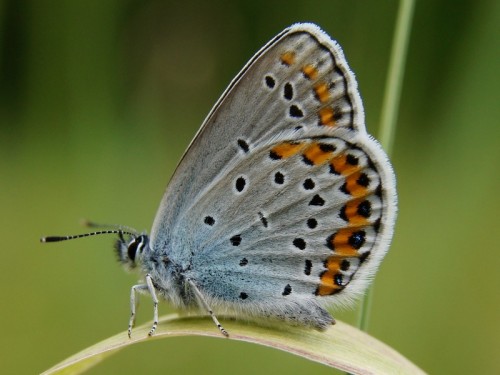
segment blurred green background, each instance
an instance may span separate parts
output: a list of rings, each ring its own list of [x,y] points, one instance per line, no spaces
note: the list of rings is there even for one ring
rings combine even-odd
[[[41,235],[78,233],[86,230],[78,225],[81,218],[124,224],[149,231],[159,201],[179,158],[218,96],[251,55],[283,28],[296,21],[314,21],[341,43],[358,80],[364,100],[369,131],[376,135],[398,1],[390,1],[142,1],[84,1],[0,0],[0,120],[1,294],[0,373],[38,373],[87,346],[126,329],[129,313],[129,289],[137,277],[124,273],[116,261],[111,246],[113,238],[104,237],[43,246],[38,241]],[[392,158],[398,180],[400,210],[393,245],[377,276],[369,332],[406,356],[431,374],[500,373],[499,267],[498,240],[500,132],[500,1],[417,1],[395,144]],[[332,374],[332,369],[271,349],[231,341],[202,338],[177,338],[146,343],[123,351],[91,370],[91,374],[126,373],[240,373]],[[139,307],[139,324],[152,318],[149,301]],[[354,323],[356,312],[335,313],[336,317]],[[170,311],[166,304],[160,305],[162,315]]]

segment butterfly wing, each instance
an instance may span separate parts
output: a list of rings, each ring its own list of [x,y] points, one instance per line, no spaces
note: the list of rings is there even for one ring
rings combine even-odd
[[[363,291],[387,250],[392,233],[396,210],[395,182],[389,162],[378,144],[365,131],[363,110],[355,79],[344,58],[340,47],[315,25],[297,24],[285,30],[258,52],[231,84],[209,115],[181,161],[164,196],[153,226],[151,243],[154,251],[165,252],[192,278],[213,306],[226,307],[258,316],[270,316],[322,328],[332,320],[320,306],[335,303],[345,303]]]

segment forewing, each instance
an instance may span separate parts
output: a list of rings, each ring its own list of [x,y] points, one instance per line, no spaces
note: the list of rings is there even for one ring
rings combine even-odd
[[[254,56],[233,81],[214,107],[177,167],[163,198],[154,222],[151,235],[153,244],[169,243],[171,234],[180,224],[178,218],[196,200],[200,199],[204,189],[214,181],[223,177],[221,171],[242,154],[248,152],[283,131],[299,128],[305,132],[344,127],[356,132],[365,132],[363,110],[354,77],[347,65],[340,47],[316,26],[311,24],[297,24],[285,30],[271,41]]]

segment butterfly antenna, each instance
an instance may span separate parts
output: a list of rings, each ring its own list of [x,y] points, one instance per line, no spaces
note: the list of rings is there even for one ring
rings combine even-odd
[[[57,242],[69,240],[86,237],[104,234],[117,234],[121,237],[124,235],[129,235],[134,237],[138,234],[135,233],[119,229],[117,230],[106,230],[87,233],[75,235],[63,236],[52,236],[42,237],[39,242]]]
[[[81,222],[82,226],[88,227],[91,228],[114,228],[117,230],[124,230],[129,232],[133,232],[136,236],[138,234],[137,230],[128,226],[121,225],[115,224],[108,224],[98,223],[85,219],[84,218]]]

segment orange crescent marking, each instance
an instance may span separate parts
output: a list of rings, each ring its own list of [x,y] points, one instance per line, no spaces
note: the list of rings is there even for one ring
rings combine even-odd
[[[315,142],[308,146],[304,152],[304,156],[314,165],[320,165],[326,162],[331,159],[333,155],[333,151],[323,151],[318,143]]]

